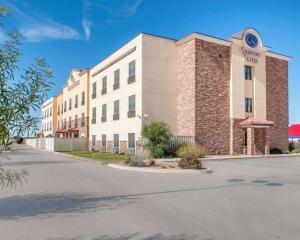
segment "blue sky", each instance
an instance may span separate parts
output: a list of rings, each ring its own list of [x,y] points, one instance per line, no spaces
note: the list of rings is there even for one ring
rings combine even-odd
[[[192,0],[74,0],[7,0],[2,2],[11,6],[12,10],[12,16],[6,20],[6,29],[18,28],[27,38],[22,48],[23,54],[21,66],[27,66],[36,57],[46,57],[55,74],[55,85],[49,95],[56,95],[60,90],[72,68],[84,68],[93,66],[102,59],[121,46],[140,32],[147,32],[172,38],[179,39],[192,32],[198,32],[226,39],[245,28],[250,27],[256,28],[261,35],[264,44],[271,47],[273,51],[294,57],[289,66],[289,101],[290,123],[300,123],[300,106],[297,101],[300,93],[300,86],[298,82],[300,71],[300,26],[299,1],[255,1],[222,1],[212,0],[208,1]],[[5,36],[0,33],[0,41]]]

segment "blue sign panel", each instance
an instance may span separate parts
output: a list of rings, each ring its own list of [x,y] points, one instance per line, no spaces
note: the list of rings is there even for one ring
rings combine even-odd
[[[251,34],[247,34],[245,38],[245,40],[248,46],[252,48],[255,48],[258,44],[258,40],[256,36],[250,33]]]

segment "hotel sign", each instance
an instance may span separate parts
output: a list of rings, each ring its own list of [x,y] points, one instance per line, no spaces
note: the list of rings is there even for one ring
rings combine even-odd
[[[256,64],[258,63],[261,56],[261,53],[258,52],[253,50],[247,49],[243,47],[242,48],[241,46],[240,51],[244,57],[245,61],[250,63],[254,63]]]

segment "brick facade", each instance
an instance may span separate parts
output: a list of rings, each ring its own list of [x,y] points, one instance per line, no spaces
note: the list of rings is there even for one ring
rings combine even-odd
[[[177,103],[177,135],[188,136],[195,136],[195,66],[196,62],[195,57],[195,40],[191,40],[177,48]]]
[[[197,39],[196,40],[196,49],[195,53],[196,57],[195,106],[195,138],[196,142],[205,148],[207,153],[212,154],[228,154],[230,146],[230,101],[229,97],[230,89],[230,47]]]
[[[284,151],[288,150],[288,63],[287,61],[271,57],[266,57],[266,95],[267,115],[267,119],[274,122],[274,126],[269,129],[270,149],[277,147]]]
[[[255,146],[254,147],[254,154],[258,155],[262,155],[265,154],[266,138],[266,128],[255,128],[254,131],[254,138],[255,136],[254,142]]]
[[[240,123],[246,119],[241,119],[235,118],[230,120],[231,124],[230,125],[230,152],[231,154],[234,153],[242,154],[243,152],[243,148],[245,144],[244,142],[245,134],[246,129],[241,128]]]
[[[197,39],[194,39],[178,47],[177,58],[177,116],[177,134],[180,135],[194,136],[196,143],[204,147],[208,154],[228,154],[230,150],[230,122],[229,113],[230,103],[229,99],[230,81],[230,47],[225,46]]]

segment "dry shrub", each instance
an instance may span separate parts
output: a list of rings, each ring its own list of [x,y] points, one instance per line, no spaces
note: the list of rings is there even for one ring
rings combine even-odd
[[[205,156],[205,153],[202,147],[200,146],[189,144],[185,144],[178,149],[177,154],[178,157],[181,157],[181,159],[178,163],[178,165],[180,168],[187,169],[201,169],[202,167],[202,163],[200,159],[198,158],[201,158]]]

